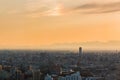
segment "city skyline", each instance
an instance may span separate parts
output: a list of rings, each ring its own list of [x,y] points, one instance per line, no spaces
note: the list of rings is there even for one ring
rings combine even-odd
[[[120,47],[120,35],[119,37],[120,31],[120,17],[119,12],[120,14],[120,1],[118,0],[107,0],[103,2],[104,1],[98,0],[75,0],[77,1],[69,0],[19,0],[13,1],[5,0],[1,0],[0,3],[0,49],[16,49],[20,48],[21,49],[26,48],[24,49],[32,48],[36,49],[43,48],[44,45],[46,49],[52,47],[48,45],[59,44],[75,43],[90,42],[97,42],[95,41],[102,42],[108,42],[112,40],[118,42],[119,42],[118,46],[114,46],[115,49],[119,49]],[[110,50],[112,45],[108,45],[108,49],[110,46]],[[85,47],[89,47],[89,44],[85,46]],[[52,48],[56,48],[56,45],[55,47]]]

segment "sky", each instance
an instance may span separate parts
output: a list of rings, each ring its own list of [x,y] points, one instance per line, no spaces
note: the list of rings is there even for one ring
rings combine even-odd
[[[96,42],[101,42],[104,47],[104,43],[120,43],[120,15],[120,0],[68,0],[0,0],[0,49],[34,49],[49,48],[52,46],[53,50],[57,47],[52,45],[60,44],[71,44],[75,43],[76,44],[80,44],[85,43],[83,46],[87,48],[91,45],[90,47],[97,47]],[[116,49],[120,48],[120,45],[116,45],[112,47],[111,48],[112,44],[110,45],[106,44],[107,46],[106,47],[110,49],[114,47]],[[57,48],[65,47],[64,45],[61,45],[63,46]],[[92,43],[92,45],[90,44],[86,45],[88,43]],[[75,46],[71,45],[71,48]]]

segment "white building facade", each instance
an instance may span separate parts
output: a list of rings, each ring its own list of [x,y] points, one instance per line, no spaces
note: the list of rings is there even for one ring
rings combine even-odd
[[[60,76],[59,75],[58,80],[82,80],[80,73],[81,72],[77,72],[72,74],[64,76]],[[49,75],[48,74],[45,78],[45,80],[53,80],[53,78]]]

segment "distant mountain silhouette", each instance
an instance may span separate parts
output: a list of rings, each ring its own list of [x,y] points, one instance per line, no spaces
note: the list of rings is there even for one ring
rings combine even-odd
[[[47,46],[46,48],[53,49],[70,49],[75,50],[80,46],[81,46],[85,49],[90,50],[120,50],[120,41],[110,41],[106,42],[94,41],[89,41],[87,42],[73,43],[60,43],[62,44],[58,43],[60,44],[55,44]]]

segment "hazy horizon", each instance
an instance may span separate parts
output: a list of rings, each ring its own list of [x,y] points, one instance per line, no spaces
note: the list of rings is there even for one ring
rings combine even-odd
[[[57,43],[48,45],[38,46],[33,46],[35,47],[31,46],[17,46],[13,48],[7,47],[6,46],[2,48],[0,48],[0,50],[65,50],[74,51],[78,51],[79,46],[80,47],[84,48],[82,49],[86,51],[87,50],[116,50],[120,51],[120,41],[114,41],[116,40],[112,41],[105,42],[95,41],[90,41],[84,42],[74,43],[76,42],[70,43]]]

